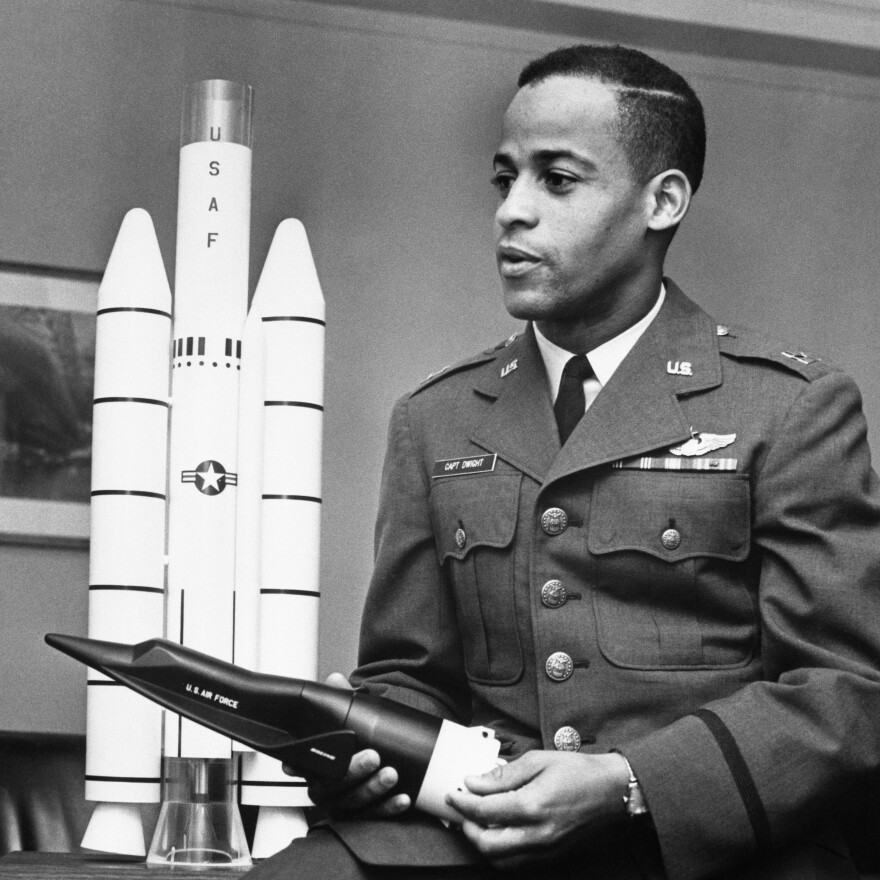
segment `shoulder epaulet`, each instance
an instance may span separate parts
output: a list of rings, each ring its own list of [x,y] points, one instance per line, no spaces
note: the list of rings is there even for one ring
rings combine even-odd
[[[484,355],[493,354],[508,347],[519,337],[520,333],[516,332],[497,344],[487,349],[483,353]]]
[[[430,374],[422,380],[410,396],[414,396],[430,386],[452,375],[495,359],[499,351],[503,350],[515,341],[519,334],[515,333],[503,341],[491,347],[476,355],[461,361],[444,367]]]
[[[739,359],[748,359],[770,361],[798,374],[810,382],[829,372],[831,366],[819,356],[805,351],[801,347],[788,345],[745,328],[718,324],[717,329],[720,354]]]

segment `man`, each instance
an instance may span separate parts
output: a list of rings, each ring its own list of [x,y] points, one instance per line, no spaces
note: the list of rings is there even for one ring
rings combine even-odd
[[[357,686],[435,714],[495,729],[508,763],[447,798],[465,818],[461,831],[447,831],[411,816],[407,795],[394,794],[397,772],[372,751],[358,753],[343,786],[313,785],[312,797],[332,815],[332,823],[254,873],[282,877],[291,859],[326,868],[324,876],[489,877],[506,868],[515,876],[601,878],[838,878],[856,876],[839,831],[844,805],[873,782],[880,753],[880,547],[880,506],[857,389],[844,374],[812,355],[709,318],[662,274],[665,253],[701,179],[705,132],[699,101],[680,75],[633,49],[580,46],[555,52],[527,66],[508,110],[495,160],[497,255],[506,308],[528,322],[523,334],[430,378],[394,408],[383,477],[373,578],[364,613]],[[476,459],[483,464],[463,474],[443,463]]]

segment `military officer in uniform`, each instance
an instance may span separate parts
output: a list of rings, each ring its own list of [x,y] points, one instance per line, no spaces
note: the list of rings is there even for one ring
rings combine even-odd
[[[526,67],[507,113],[495,162],[497,257],[507,311],[526,322],[524,333],[430,378],[396,405],[391,422],[376,537],[376,566],[365,609],[356,686],[442,716],[495,729],[508,763],[448,796],[466,820],[450,831],[414,814],[380,754],[359,752],[343,785],[311,787],[332,820],[254,872],[259,877],[301,876],[483,877],[672,878],[840,878],[856,876],[840,831],[845,809],[875,782],[880,748],[880,504],[858,393],[849,377],[822,359],[707,315],[662,273],[665,253],[701,180],[705,137],[701,106],[684,79],[657,61],[626,48],[578,46],[553,52]]]

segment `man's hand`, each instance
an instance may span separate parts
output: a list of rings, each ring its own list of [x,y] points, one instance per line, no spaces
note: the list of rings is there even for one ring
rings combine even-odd
[[[399,815],[410,807],[410,798],[402,793],[386,799],[387,794],[398,782],[398,773],[393,767],[382,767],[378,753],[370,749],[355,753],[345,776],[340,782],[316,781],[309,786],[309,796],[315,804],[326,809],[331,815],[344,816],[361,815],[388,818]],[[347,679],[339,673],[332,673],[326,681],[328,685],[342,689],[351,689]],[[290,775],[297,775],[294,768],[284,765],[283,770]]]
[[[467,777],[465,781],[467,790],[449,794],[446,800],[466,818],[462,830],[475,847],[497,866],[510,867],[558,854],[586,840],[590,831],[601,828],[612,821],[625,819],[623,800],[629,776],[624,759],[616,753],[593,755],[565,752],[533,751],[484,775]]]

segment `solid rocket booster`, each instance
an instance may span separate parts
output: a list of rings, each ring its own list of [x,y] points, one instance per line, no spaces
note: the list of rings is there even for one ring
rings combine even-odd
[[[259,559],[257,579],[241,576],[236,589],[256,580],[258,595],[245,604],[258,608],[258,648],[252,655],[258,672],[315,680],[317,668],[325,304],[305,231],[299,220],[287,219],[278,226],[245,324],[243,382],[249,389],[242,405],[262,407],[253,418],[242,412],[240,419],[240,461],[258,469],[253,483],[239,488],[239,561],[256,554]],[[279,761],[251,751],[242,758],[242,803],[276,807],[310,806],[305,781],[283,774]],[[255,554],[245,552],[246,517],[262,524]],[[262,376],[259,390],[251,386],[253,370]],[[252,347],[260,349],[252,360]]]
[[[99,290],[96,333],[89,592],[89,636],[101,639],[112,637],[137,641],[162,634],[164,621],[164,570],[169,367],[168,356],[171,327],[171,296],[152,222],[145,210],[133,209],[124,218]],[[86,774],[86,799],[99,802],[82,843],[88,848],[144,854],[143,828],[136,803],[160,800],[161,711],[100,673],[90,672],[88,682]]]
[[[257,674],[159,638],[136,645],[101,642],[69,636],[46,635],[48,644],[98,669],[157,702],[287,762],[312,778],[341,779],[355,751],[373,747],[386,763],[398,769],[399,781],[395,790],[409,794],[416,807],[453,822],[462,818],[444,801],[447,793],[462,785],[466,775],[485,773],[498,765],[499,742],[490,728],[468,728],[401,704],[357,691],[349,691],[301,680]]]
[[[194,83],[185,103],[180,160],[171,386],[172,404],[169,451],[168,594],[167,634],[173,639],[219,658],[232,659],[233,646],[237,439],[241,337],[247,306],[250,209],[252,88],[218,79]],[[230,757],[229,742],[185,720],[166,719],[166,755],[185,757]]]

